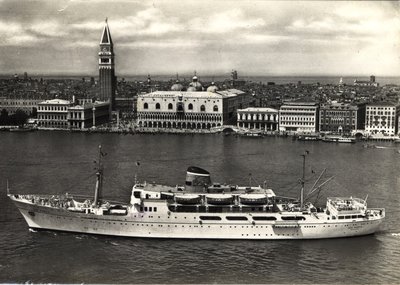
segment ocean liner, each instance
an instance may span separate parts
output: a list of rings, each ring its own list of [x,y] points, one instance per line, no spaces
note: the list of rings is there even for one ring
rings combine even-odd
[[[7,186],[8,196],[15,204],[25,219],[30,228],[103,235],[134,237],[206,239],[314,239],[348,237],[372,234],[378,230],[385,216],[385,210],[381,208],[368,209],[366,200],[352,197],[329,197],[326,202],[326,206],[322,208],[315,206],[304,198],[304,169],[306,152],[303,156],[303,176],[301,180],[301,190],[299,199],[280,197],[265,186],[241,186],[212,183],[210,173],[198,167],[188,167],[184,186],[169,186],[150,183],[134,183],[129,203],[117,203],[102,199],[103,168],[101,164],[101,147],[100,145],[95,192],[93,199],[80,199],[69,194],[57,195],[34,195],[10,194]],[[320,184],[313,191],[320,188]]]

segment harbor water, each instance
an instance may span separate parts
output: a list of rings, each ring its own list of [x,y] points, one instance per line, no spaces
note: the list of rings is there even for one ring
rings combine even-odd
[[[52,132],[14,133],[1,132],[0,137],[0,269],[0,283],[141,283],[298,283],[383,284],[400,282],[400,175],[400,144],[389,142],[374,142],[379,148],[364,148],[362,142],[351,144],[326,143],[321,141],[303,142],[281,137],[252,138],[220,135],[205,135],[141,134],[131,135]],[[94,194],[95,180],[94,169],[99,143],[107,154],[102,158],[105,166],[104,197],[117,201],[127,202],[136,176],[138,180],[172,185],[183,184],[187,167],[198,166],[209,171],[214,182],[256,185],[266,183],[277,195],[297,197],[300,190],[299,179],[302,174],[302,154],[308,149],[306,172],[306,189],[310,189],[323,169],[327,169],[324,178],[335,177],[325,188],[316,203],[322,206],[327,196],[349,196],[366,198],[370,207],[386,207],[386,219],[380,231],[372,235],[360,237],[318,240],[275,241],[229,240],[189,240],[126,238],[46,231],[30,231],[19,212],[6,196],[7,179],[11,193],[42,193],[56,194],[67,193],[89,195]]]

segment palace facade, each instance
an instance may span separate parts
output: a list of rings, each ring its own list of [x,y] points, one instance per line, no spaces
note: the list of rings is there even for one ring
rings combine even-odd
[[[378,102],[374,103],[367,104],[366,108],[365,131],[367,134],[374,135],[393,136],[397,134],[398,130],[398,118],[400,110],[399,106],[389,102]]]
[[[100,125],[108,122],[109,118],[109,108],[110,102],[101,102],[95,101],[97,102],[85,102],[79,105],[77,105],[68,108],[68,114],[67,118],[68,122],[68,127],[71,129],[85,129]]]
[[[305,102],[300,100],[298,101],[294,101],[284,102],[279,111],[279,130],[285,132],[310,134],[318,132],[318,127],[319,107],[316,102]]]
[[[38,104],[37,116],[38,122],[38,127],[43,128],[49,128],[64,129],[68,128],[68,108],[73,106],[73,102],[65,100],[57,99],[53,99],[51,100],[47,100],[42,102]]]
[[[262,108],[248,107],[250,108],[242,109],[238,110],[237,122],[237,126],[243,128],[254,129],[262,131],[275,131],[279,130],[279,112],[277,109],[269,108]]]
[[[365,111],[365,105],[360,105],[341,103],[330,103],[328,104],[321,104],[319,114],[319,131],[322,132],[337,133],[350,134],[354,131],[364,129]]]
[[[209,86],[205,92],[196,75],[192,81],[186,91],[182,91],[181,85],[178,82],[172,86],[171,91],[157,91],[146,94],[138,95],[137,104],[137,126],[141,128],[178,129],[200,129],[204,130],[209,129],[227,124],[232,124],[236,123],[237,109],[248,107],[252,98],[242,91],[235,89],[220,90],[214,85]]]

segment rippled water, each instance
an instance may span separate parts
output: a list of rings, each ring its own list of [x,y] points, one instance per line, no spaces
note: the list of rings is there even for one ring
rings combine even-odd
[[[400,164],[399,145],[388,143],[377,143],[387,148],[379,149],[366,149],[359,143],[352,145],[293,141],[289,138],[238,138],[233,136],[211,135],[146,135],[82,134],[55,132],[38,132],[34,133],[0,133],[0,185],[3,194],[0,199],[0,282],[105,283],[348,283],[400,283],[399,265],[400,259]],[[279,195],[296,196],[299,190],[298,179],[301,175],[301,153],[306,149],[310,151],[307,166],[307,174],[309,187],[324,168],[336,179],[327,186],[320,203],[328,196],[352,195],[365,198],[368,193],[369,207],[386,207],[387,218],[380,232],[370,236],[343,239],[288,241],[240,241],[149,239],[108,237],[61,233],[48,231],[30,232],[18,211],[5,197],[6,179],[10,181],[11,191],[15,193],[76,193],[92,195],[94,189],[93,164],[99,142],[108,154],[105,158],[105,195],[112,199],[127,201],[136,171],[135,161],[141,161],[141,166],[137,173],[140,180],[155,181],[172,185],[183,184],[186,168],[192,164],[210,170],[214,181],[248,185],[250,172],[253,184],[260,184],[265,180]]]

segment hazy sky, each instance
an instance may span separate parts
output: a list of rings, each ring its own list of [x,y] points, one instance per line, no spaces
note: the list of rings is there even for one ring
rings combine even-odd
[[[147,74],[163,74],[192,73],[194,69],[200,74],[216,75],[229,73],[233,69],[237,69],[241,75],[354,75],[400,76],[400,2],[370,1],[365,2],[333,1],[182,1],[140,1],[114,0],[32,1],[0,0],[0,73],[9,74],[27,72],[31,75],[40,74],[72,74],[97,75],[97,56],[104,20],[107,16],[116,55],[116,75],[121,76]]]

